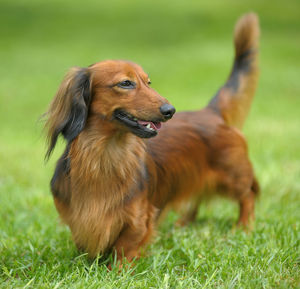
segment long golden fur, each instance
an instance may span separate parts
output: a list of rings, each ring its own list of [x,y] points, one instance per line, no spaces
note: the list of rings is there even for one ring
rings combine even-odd
[[[136,64],[125,61],[105,61],[94,64],[86,68],[73,68],[66,76],[48,110],[46,126],[49,145],[46,157],[50,156],[59,135],[63,135],[67,143],[64,153],[58,161],[51,183],[51,187],[56,207],[62,219],[70,228],[77,247],[87,252],[91,257],[111,251],[115,252],[120,261],[124,255],[129,261],[138,256],[141,248],[150,238],[159,216],[168,209],[186,204],[186,210],[180,222],[184,224],[195,219],[199,203],[204,198],[219,194],[229,197],[238,202],[240,206],[239,224],[248,225],[249,219],[254,218],[254,205],[258,187],[248,155],[246,142],[240,130],[247,115],[256,86],[258,77],[257,56],[259,29],[257,15],[250,13],[239,19],[235,29],[235,60],[229,79],[207,106],[199,111],[176,113],[173,118],[164,124],[156,136],[161,123],[171,118],[175,110],[167,101],[149,86],[148,75]]]

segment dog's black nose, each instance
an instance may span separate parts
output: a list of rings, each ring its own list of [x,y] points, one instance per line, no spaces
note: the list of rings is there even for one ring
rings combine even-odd
[[[160,111],[165,118],[166,119],[171,119],[174,114],[176,110],[175,111],[175,107],[169,104],[164,104],[160,107]]]

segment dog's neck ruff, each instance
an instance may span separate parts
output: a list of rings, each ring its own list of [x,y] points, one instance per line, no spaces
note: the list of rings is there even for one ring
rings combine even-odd
[[[129,132],[119,133],[104,133],[96,132],[92,129],[83,131],[72,145],[70,150],[71,172],[71,183],[76,182],[76,187],[82,187],[83,191],[78,192],[80,195],[85,194],[92,194],[96,197],[106,197],[106,204],[110,207],[108,199],[115,203],[110,206],[114,206],[125,198],[127,194],[131,194],[132,189],[138,182],[141,177],[141,172],[145,169],[141,166],[145,157],[145,144],[143,140]]]

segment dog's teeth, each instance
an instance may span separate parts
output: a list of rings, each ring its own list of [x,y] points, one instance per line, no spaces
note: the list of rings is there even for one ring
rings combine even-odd
[[[151,128],[150,122],[149,125],[148,123],[146,127],[149,129]]]

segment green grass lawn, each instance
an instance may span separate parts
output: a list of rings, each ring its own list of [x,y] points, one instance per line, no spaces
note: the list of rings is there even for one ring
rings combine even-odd
[[[0,185],[0,288],[252,288],[300,288],[300,24],[300,2],[296,0],[280,1],[249,0],[245,1],[184,1],[180,0],[124,1],[74,1],[2,0],[0,4]],[[249,143],[250,153],[262,190],[256,209],[256,224],[253,233],[232,230],[239,211],[235,203],[222,199],[201,205],[196,223],[184,228],[175,228],[174,222],[178,216],[172,211],[159,229],[154,241],[146,251],[146,256],[137,262],[133,270],[108,272],[105,266],[92,262],[75,250],[68,228],[60,224],[49,189],[49,182],[55,162],[62,149],[62,143],[48,164],[43,161],[45,151],[44,138],[38,118],[46,109],[67,69],[74,65],[85,66],[103,59],[128,59],[141,64],[151,77],[153,87],[172,102],[178,110],[197,109],[205,105],[228,75],[233,58],[232,35],[233,24],[241,14],[252,10],[259,14],[262,28],[261,49],[261,78],[253,106],[244,130]]]

